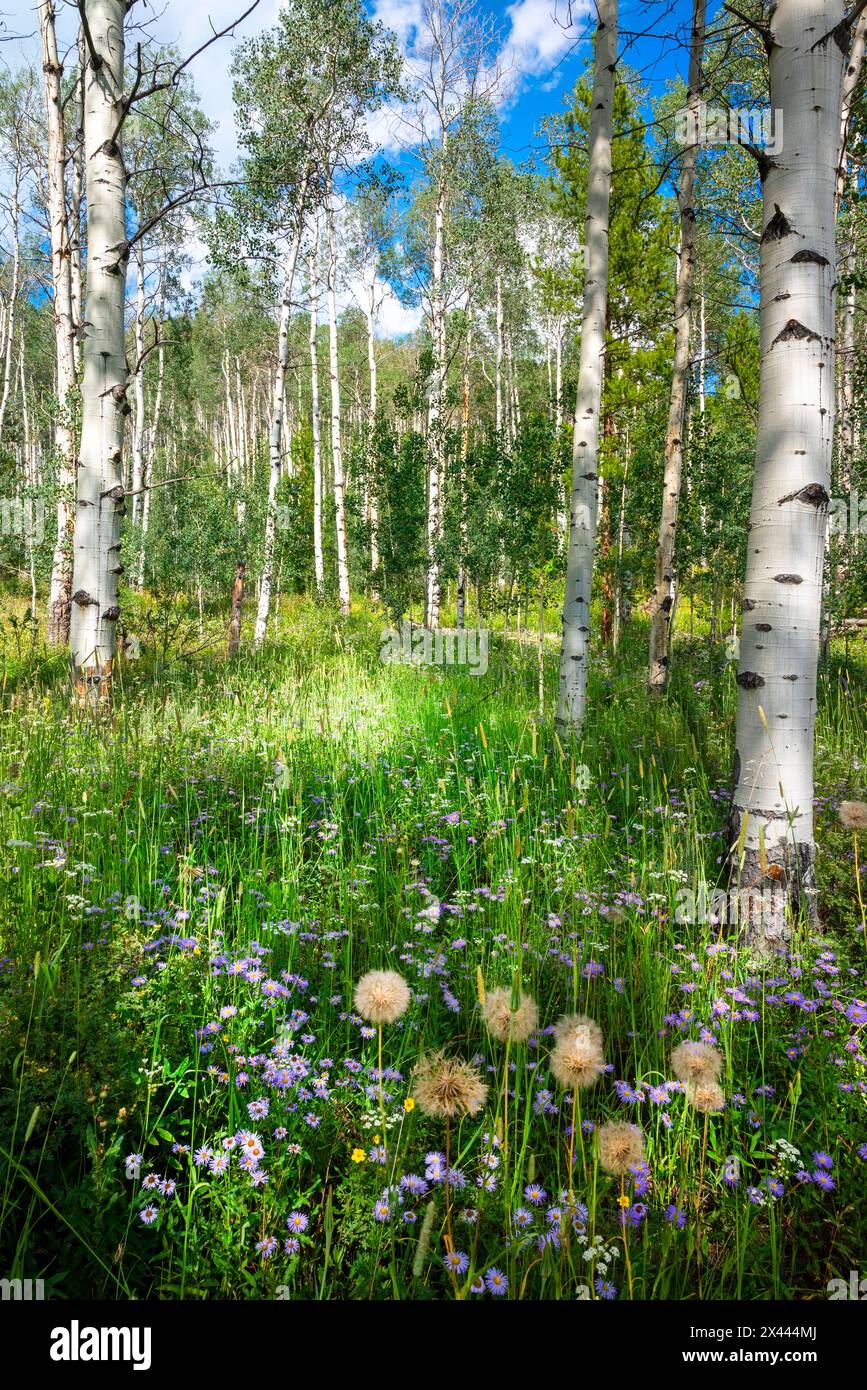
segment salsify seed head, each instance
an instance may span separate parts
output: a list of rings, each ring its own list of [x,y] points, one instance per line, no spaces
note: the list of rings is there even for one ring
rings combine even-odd
[[[587,1036],[601,1050],[603,1046],[603,1036],[602,1031],[598,1023],[587,1015],[580,1013],[565,1014],[559,1019],[554,1029],[555,1042],[559,1042],[576,1037]]]
[[[867,803],[859,800],[842,801],[838,809],[838,817],[842,825],[846,828],[854,830],[867,830]]]
[[[671,1060],[672,1068],[677,1079],[688,1084],[703,1081],[715,1081],[720,1075],[723,1059],[721,1053],[709,1044],[695,1041],[685,1041],[673,1050]]]
[[[644,1162],[644,1139],[642,1131],[636,1126],[623,1122],[611,1122],[600,1127],[598,1134],[598,1148],[600,1164],[606,1172],[619,1176],[623,1175]]]
[[[725,1099],[723,1091],[715,1080],[700,1080],[687,1085],[687,1098],[690,1104],[698,1111],[705,1114],[720,1111],[725,1107]]]
[[[407,983],[397,971],[372,970],[363,975],[356,985],[354,995],[355,1006],[359,1014],[371,1023],[378,1025],[393,1023],[405,1013],[411,1000],[411,992]]]
[[[482,1006],[482,1012],[488,1030],[495,1039],[505,1044],[511,1037],[512,1042],[524,1042],[538,1026],[538,1009],[534,999],[521,991],[517,1008],[512,1010],[512,991],[506,988],[495,988],[488,993]]]
[[[415,1070],[413,1097],[422,1111],[433,1118],[450,1119],[461,1113],[475,1114],[485,1103],[488,1087],[476,1069],[462,1059],[449,1057],[442,1051],[422,1056]]]
[[[566,1089],[582,1089],[593,1084],[603,1072],[605,1064],[601,1045],[586,1029],[575,1033],[567,1033],[555,1046],[550,1057],[550,1068],[553,1076]]]

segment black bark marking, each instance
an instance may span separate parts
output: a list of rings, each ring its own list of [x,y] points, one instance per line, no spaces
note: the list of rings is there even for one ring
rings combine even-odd
[[[764,633],[772,631],[772,625],[768,623],[756,623],[755,626],[756,630]]]
[[[804,581],[801,576],[792,574],[779,574],[774,576],[774,581],[783,584],[791,584],[798,585]]]
[[[774,240],[778,240],[793,233],[794,229],[780,209],[779,205],[774,203],[775,212],[765,228],[760,239],[761,244]]]
[[[826,506],[830,500],[828,492],[821,483],[811,483],[798,490],[779,499],[778,505],[794,500],[798,500],[812,505],[817,508]]]
[[[120,607],[115,605],[108,608],[103,612],[102,616],[104,621],[109,621],[113,622],[118,620],[120,616]]]
[[[807,249],[802,249],[794,254],[791,258],[791,263],[812,263],[825,266],[829,264],[829,260],[819,253],[813,250]]]
[[[794,682],[799,678],[797,674],[787,674],[783,675],[782,679],[787,681]]]
[[[96,600],[91,597],[85,590],[78,590],[72,597],[72,601],[80,607],[85,607],[96,603]]]
[[[736,681],[739,686],[744,689],[750,690],[759,688],[765,685],[765,681],[761,676],[754,672],[746,671],[738,674]]]
[[[742,600],[742,612],[748,612],[753,610],[756,605],[754,601],[746,598]]]
[[[771,343],[771,348],[779,342],[802,340],[821,342],[820,336],[807,328],[797,320],[793,318],[788,320],[785,326]]]

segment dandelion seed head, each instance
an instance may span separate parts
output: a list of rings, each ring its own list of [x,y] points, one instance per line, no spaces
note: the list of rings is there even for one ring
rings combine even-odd
[[[498,988],[489,992],[482,1007],[483,1016],[488,1030],[494,1038],[503,1043],[510,1041],[518,1043],[525,1041],[536,1028],[538,1024],[538,1008],[533,998],[521,991],[517,1008],[512,1010],[512,994],[510,989]]]
[[[411,992],[406,982],[398,972],[374,970],[366,973],[356,984],[354,995],[355,1006],[359,1014],[373,1024],[379,1025],[393,1023],[405,1013],[411,1000]]]
[[[416,1067],[413,1094],[415,1100],[424,1113],[435,1118],[450,1119],[460,1112],[475,1114],[485,1103],[488,1087],[474,1067],[458,1058],[451,1058],[440,1052],[423,1056]]]
[[[642,1132],[637,1126],[619,1122],[611,1122],[600,1127],[598,1134],[599,1158],[601,1165],[606,1172],[616,1175],[623,1175],[644,1162],[644,1138]]]

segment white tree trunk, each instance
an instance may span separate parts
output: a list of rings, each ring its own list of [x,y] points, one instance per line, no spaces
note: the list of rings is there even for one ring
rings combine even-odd
[[[82,431],[74,544],[73,599],[71,619],[71,653],[80,699],[109,696],[116,645],[121,517],[125,510],[121,476],[127,397],[128,368],[125,355],[124,298],[128,254],[125,225],[125,170],[118,136],[123,112],[124,38],[125,0],[87,0],[86,12],[97,65],[88,51],[85,84],[85,128],[88,222],[87,326],[83,344]]]
[[[376,427],[378,404],[378,381],[375,345],[375,280],[372,276],[367,288],[366,313],[369,379],[368,414],[368,477],[369,499],[370,551],[371,573],[375,573],[379,566],[378,523],[378,500],[376,480]]]
[[[589,139],[590,156],[585,239],[586,258],[579,374],[573,443],[572,490],[557,713],[557,722],[561,729],[577,735],[582,728],[585,711],[589,656],[590,606],[598,504],[599,434],[604,365],[608,272],[608,237],[611,176],[611,138],[615,67],[617,55],[617,0],[598,0],[595,66]]]
[[[138,523],[142,509],[142,494],[144,474],[144,452],[146,432],[144,366],[144,333],[146,309],[144,251],[143,244],[140,240],[135,247],[136,275],[136,299],[133,328],[136,362],[133,380],[133,399],[134,403],[132,448],[131,520],[134,525]]]
[[[502,299],[502,287],[501,276],[497,273],[496,280],[495,332],[496,341],[495,346],[495,423],[498,440],[501,436],[503,427],[503,394],[502,385],[504,346],[504,323]]]
[[[295,208],[295,228],[287,259],[279,325],[278,351],[273,390],[269,439],[269,480],[265,527],[263,563],[254,635],[254,648],[259,649],[266,635],[272,588],[277,516],[276,497],[281,474],[283,446],[283,426],[285,406],[285,382],[292,312],[292,298],[296,268],[303,230],[303,221],[309,172],[305,170]],[[236,427],[236,445],[240,468],[244,446],[241,442],[243,431],[239,423]]]
[[[772,14],[769,50],[770,104],[783,118],[784,146],[764,161],[760,283],[761,356],[757,446],[741,629],[738,705],[730,831],[732,878],[744,890],[773,883],[794,901],[814,905],[813,758],[822,580],[834,426],[835,244],[835,192],[844,56],[832,32],[844,19],[843,0],[780,0]],[[743,926],[747,939],[761,954],[784,950],[790,931],[783,914],[761,911],[760,893]]]
[[[431,317],[434,363],[428,423],[430,450],[428,487],[427,542],[428,551],[425,614],[426,627],[433,629],[438,627],[441,596],[440,567],[436,552],[440,537],[441,521],[441,484],[444,472],[444,402],[446,367],[445,305],[444,290],[445,222],[446,184],[442,174],[439,181],[435,214],[434,249],[432,270]],[[443,160],[446,152],[446,135],[444,129],[442,142]]]
[[[17,361],[14,355],[14,347],[17,322],[17,303],[20,290],[21,247],[20,242],[20,192],[21,168],[19,151],[16,155],[16,166],[13,172],[13,181],[10,198],[11,212],[12,266],[9,308],[5,323],[6,333],[3,349],[3,380],[0,395],[0,441],[2,441],[5,419],[13,379],[17,370]]]
[[[331,401],[331,434],[337,550],[338,594],[341,612],[348,617],[351,605],[345,507],[345,487],[341,432],[341,404],[339,379],[336,292],[337,260],[334,221],[334,197],[332,184],[326,207],[327,241],[328,245],[327,298],[329,329],[329,370]]]
[[[57,376],[57,416],[54,435],[58,472],[57,528],[49,590],[47,638],[51,645],[66,645],[69,638],[72,571],[72,546],[75,514],[76,442],[74,427],[74,396],[77,372],[76,355],[77,327],[73,297],[73,260],[70,241],[65,189],[66,145],[62,91],[62,66],[58,58],[54,0],[42,0],[39,9],[40,39],[43,65],[47,131],[47,185],[50,234]]]
[[[318,271],[319,223],[317,218],[314,223],[314,235],[309,260],[310,302],[310,328],[309,337],[311,380],[311,418],[314,496],[314,515],[313,519],[315,583],[318,597],[323,598],[325,591],[323,533],[323,483],[320,426],[318,355],[317,336],[319,288]]]
[[[79,373],[81,362],[81,338],[83,323],[83,285],[81,243],[82,239],[82,209],[85,185],[84,154],[84,97],[87,57],[86,44],[83,31],[79,25],[77,49],[78,66],[75,88],[75,144],[72,157],[69,215],[69,232],[72,290],[72,312],[74,328],[74,354],[76,379]]]
[[[675,342],[672,380],[666,436],[662,503],[655,566],[655,577],[650,609],[649,667],[648,685],[652,693],[663,693],[669,681],[675,589],[675,550],[684,456],[683,437],[689,366],[690,330],[696,230],[694,190],[698,143],[691,143],[684,148],[679,183],[680,241],[674,315]],[[697,141],[699,110],[703,86],[702,69],[705,28],[706,0],[694,0],[688,82],[687,110],[692,114],[691,128]]]

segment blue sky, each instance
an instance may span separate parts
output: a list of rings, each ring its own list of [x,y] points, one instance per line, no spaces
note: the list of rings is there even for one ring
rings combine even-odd
[[[478,0],[478,9],[494,29],[494,63],[503,74],[496,89],[504,151],[519,163],[544,147],[537,134],[544,116],[559,111],[589,58],[595,18],[595,0]],[[620,0],[620,53],[630,67],[638,69],[653,96],[676,74],[686,72],[691,0]],[[236,28],[234,36],[222,37],[190,66],[206,114],[218,125],[213,141],[221,164],[228,168],[236,153],[229,63],[234,44],[274,24],[281,0],[261,0],[255,10]],[[251,0],[137,0],[130,17],[129,50],[136,39],[134,26],[142,26],[158,42],[176,44],[185,57],[200,47],[211,35],[231,25],[248,6]],[[14,67],[24,58],[39,64],[38,27],[34,0],[0,0],[0,34],[22,36],[0,44],[0,62]],[[423,25],[423,0],[366,0],[370,13],[394,31],[410,67]],[[379,325],[383,337],[412,330],[419,316],[386,290]],[[405,165],[406,130],[398,140],[399,112],[391,111],[377,115],[374,130],[389,157]],[[60,45],[73,49],[78,19],[73,0],[56,0]],[[712,13],[718,8],[718,0],[709,0]]]
[[[502,92],[503,148],[519,160],[526,157],[534,143],[534,134],[545,114],[562,109],[563,99],[580,73],[590,49],[590,36],[594,19],[593,0],[480,0],[479,8],[497,24],[500,58],[509,73]],[[689,25],[691,0],[626,0],[621,5],[622,46],[631,65],[639,67],[655,90],[677,71],[685,72],[686,56],[682,46],[665,41],[661,35]],[[143,25],[160,41],[177,43],[183,53],[192,52],[215,30],[221,30],[245,10],[250,0],[137,0],[130,19]],[[229,162],[235,150],[228,64],[234,41],[227,36],[194,62],[192,69],[206,113],[220,125],[215,144],[223,161]],[[38,56],[38,34],[34,0],[0,0],[0,22],[8,34],[30,36],[0,46],[0,62],[15,63],[21,55]],[[411,54],[421,14],[421,0],[369,0],[369,10],[397,33],[405,53]],[[237,39],[250,36],[274,23],[280,0],[261,0],[254,12],[236,29]],[[58,0],[60,38],[72,44],[78,15],[71,0]],[[656,27],[658,32],[634,43],[629,35]]]

